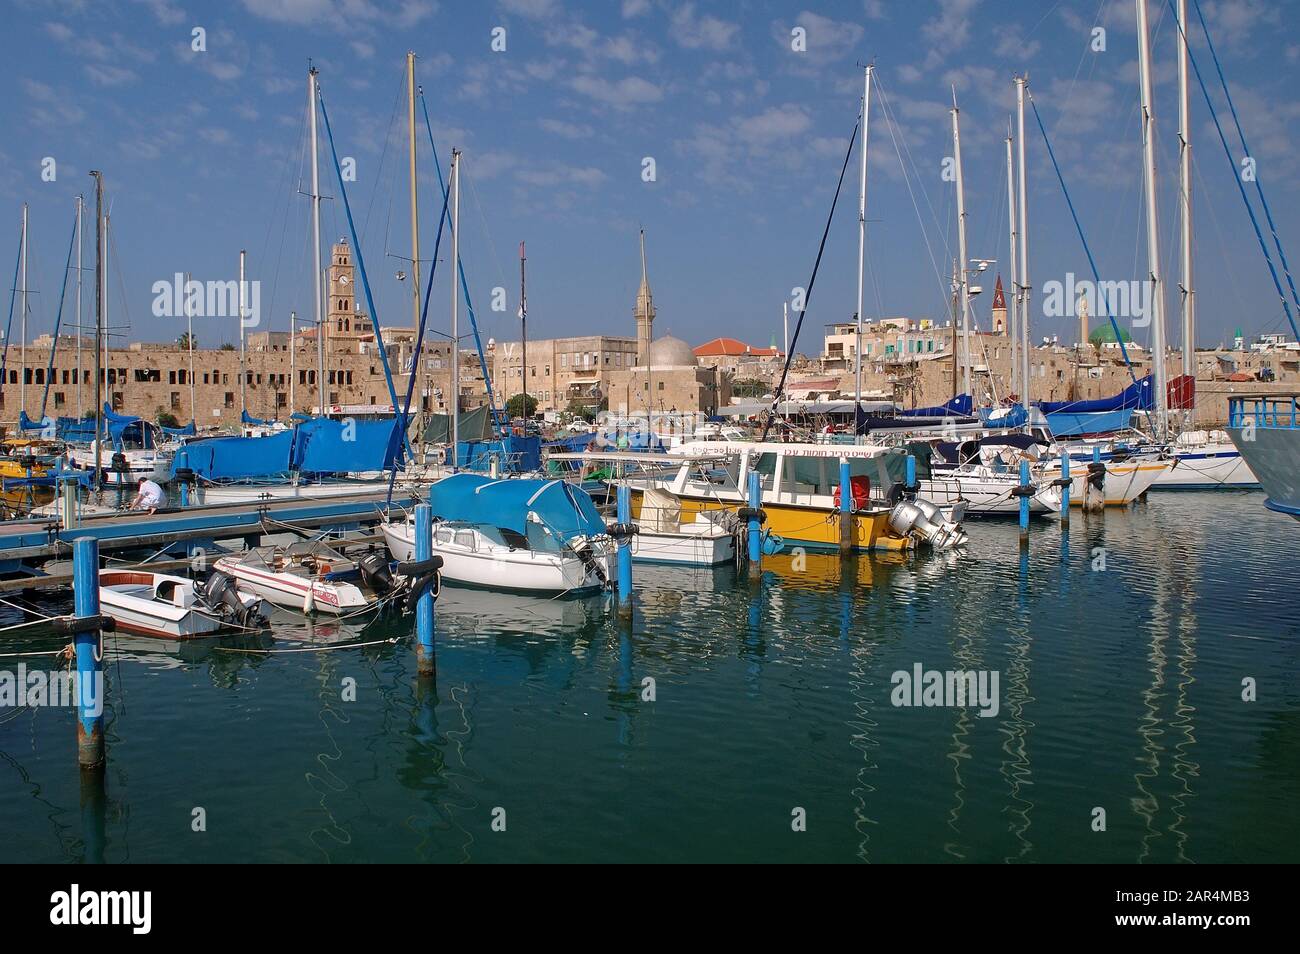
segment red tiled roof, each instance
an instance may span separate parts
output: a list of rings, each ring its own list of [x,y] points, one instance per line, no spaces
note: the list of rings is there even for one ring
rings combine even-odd
[[[693,349],[696,357],[729,356],[751,355],[776,357],[781,353],[775,348],[755,348],[737,339],[725,337],[718,337]]]

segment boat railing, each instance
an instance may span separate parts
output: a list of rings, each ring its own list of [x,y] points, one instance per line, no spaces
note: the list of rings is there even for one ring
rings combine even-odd
[[[1298,429],[1298,406],[1300,402],[1300,393],[1275,393],[1234,396],[1229,398],[1229,428],[1240,428],[1251,426],[1258,428],[1283,429]]]

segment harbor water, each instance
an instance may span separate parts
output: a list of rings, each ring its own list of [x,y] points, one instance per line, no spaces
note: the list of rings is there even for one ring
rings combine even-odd
[[[1300,717],[1299,524],[1264,509],[1260,493],[1159,494],[1129,511],[1074,515],[1067,535],[1055,520],[1036,520],[1024,553],[1013,521],[970,521],[970,542],[961,552],[890,557],[769,556],[759,585],[729,568],[705,572],[636,565],[636,620],[625,630],[605,597],[564,601],[445,589],[437,605],[437,679],[418,682],[409,619],[317,624],[278,610],[269,636],[180,643],[107,636],[107,763],[102,800],[85,797],[77,766],[74,712],[66,708],[0,708],[0,861],[76,862],[421,861],[1221,862],[1300,861]],[[894,705],[916,671],[972,671],[997,680],[990,705]],[[6,651],[37,652],[61,645],[52,633],[9,641]],[[49,664],[48,657],[4,658],[0,669]],[[70,600],[40,597],[40,609],[63,612]],[[16,609],[0,605],[0,626],[23,619]],[[375,643],[361,648],[298,652],[347,642]]]

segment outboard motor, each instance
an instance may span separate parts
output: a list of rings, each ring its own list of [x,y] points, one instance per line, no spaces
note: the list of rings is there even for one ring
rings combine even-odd
[[[236,582],[232,577],[220,572],[214,572],[203,587],[203,596],[212,610],[224,616],[229,616],[241,627],[252,628],[262,619],[253,606],[246,606],[238,594]]]
[[[376,552],[362,557],[358,562],[358,566],[363,582],[378,594],[386,595],[392,592],[396,585],[387,560],[383,554]]]
[[[923,497],[900,502],[890,511],[889,526],[902,536],[915,535],[938,551],[965,543],[967,536],[958,524],[946,520],[940,508]]]

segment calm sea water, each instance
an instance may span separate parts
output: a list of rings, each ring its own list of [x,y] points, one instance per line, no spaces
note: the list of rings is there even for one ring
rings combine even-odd
[[[1300,861],[1300,563],[1293,558],[1300,525],[1264,510],[1259,493],[1182,493],[1098,518],[1076,515],[1065,538],[1055,522],[1038,522],[1026,557],[1009,522],[976,523],[963,553],[895,559],[768,558],[761,587],[733,574],[636,567],[638,610],[631,632],[621,628],[601,599],[565,603],[446,589],[438,605],[437,681],[419,686],[410,641],[342,651],[252,654],[234,648],[290,649],[409,635],[409,622],[382,621],[365,628],[311,623],[278,612],[272,639],[183,645],[110,637],[108,759],[102,799],[80,784],[71,711],[0,710],[0,861],[710,861]],[[923,668],[997,671],[1000,711],[989,718],[974,708],[894,707],[891,674]],[[53,636],[6,642],[8,652],[56,647]],[[1241,700],[1245,678],[1256,680],[1257,702]],[[191,830],[196,807],[205,810],[206,832]],[[1105,809],[1106,831],[1093,831],[1094,809]],[[806,814],[806,831],[791,830],[796,809]]]

